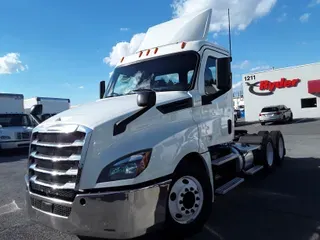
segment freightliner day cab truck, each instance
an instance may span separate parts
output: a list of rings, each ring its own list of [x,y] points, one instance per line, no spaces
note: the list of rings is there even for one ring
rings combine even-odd
[[[42,110],[41,114],[36,117],[41,121],[41,122],[46,120],[51,117],[70,108],[70,99],[60,98],[40,97],[35,97],[27,99],[24,100],[24,104],[25,112],[29,114],[32,108],[37,105],[42,105]]]
[[[0,151],[6,149],[28,148],[30,144],[30,139],[32,130],[38,123],[32,116],[24,113],[23,100],[24,96],[21,94],[4,93],[0,93]]]
[[[195,14],[172,20],[150,28],[138,51],[134,54],[123,58],[115,70],[106,89],[103,80],[100,84],[100,100],[71,109],[52,117],[39,125],[33,130],[27,174],[25,178],[26,186],[26,200],[30,218],[38,222],[59,230],[77,235],[82,239],[93,237],[116,239],[127,239],[143,235],[162,226],[170,236],[191,236],[202,229],[210,214],[215,195],[225,194],[249,177],[259,171],[271,172],[274,167],[283,161],[285,154],[284,136],[278,131],[252,134],[234,129],[231,70],[230,66],[231,58],[228,51],[209,42],[205,41],[211,16],[211,10],[206,10]]]

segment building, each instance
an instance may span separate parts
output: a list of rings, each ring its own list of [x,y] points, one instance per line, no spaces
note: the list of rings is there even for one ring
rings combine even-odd
[[[320,62],[311,64],[268,70],[267,71],[245,74],[242,77],[245,108],[245,121],[258,121],[259,114],[263,107],[273,105],[284,105],[291,109],[294,118],[320,118],[320,108],[318,104],[320,101]]]

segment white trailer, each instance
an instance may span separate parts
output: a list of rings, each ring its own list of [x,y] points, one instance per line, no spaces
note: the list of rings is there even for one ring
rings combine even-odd
[[[106,89],[104,81],[100,83],[100,100],[71,109],[52,117],[39,125],[33,130],[28,166],[28,173],[25,177],[28,214],[31,219],[56,229],[78,235],[81,240],[86,236],[115,239],[124,239],[137,237],[162,226],[175,240],[190,236],[201,230],[211,214],[212,203],[216,194],[225,194],[251,176],[259,171],[270,173],[277,164],[281,164],[285,155],[285,148],[283,136],[279,131],[268,132],[264,131],[254,134],[234,130],[234,113],[232,97],[231,58],[228,51],[216,45],[206,41],[211,15],[211,9],[202,12],[173,20],[150,28],[139,50],[134,54],[124,57],[115,69]]]
[[[34,97],[32,98],[26,99],[24,100],[24,104],[25,112],[29,114],[31,110],[31,108],[35,106],[36,105],[42,105],[42,112],[41,116],[38,116],[42,122],[49,118],[59,113],[69,109],[70,107],[70,99],[63,98],[59,98],[39,97]]]
[[[33,128],[37,124],[34,120],[30,115],[24,113],[23,100],[23,94],[16,94],[0,93],[0,149],[7,149],[24,148],[29,147],[30,141],[31,132]]]

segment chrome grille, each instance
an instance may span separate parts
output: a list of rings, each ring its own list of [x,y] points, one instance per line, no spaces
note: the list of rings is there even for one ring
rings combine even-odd
[[[79,167],[82,151],[84,146],[88,131],[84,131],[83,126],[81,129],[77,128],[75,131],[67,132],[54,130],[54,132],[46,131],[36,132],[32,134],[29,159],[29,171],[30,191],[36,194],[52,198],[54,198],[72,202],[76,194],[75,187],[80,178],[81,170]]]
[[[63,206],[63,205],[47,203],[42,200],[33,198],[31,196],[31,204],[33,207],[46,212],[51,213],[65,217],[67,217],[70,215],[71,211],[71,207]]]

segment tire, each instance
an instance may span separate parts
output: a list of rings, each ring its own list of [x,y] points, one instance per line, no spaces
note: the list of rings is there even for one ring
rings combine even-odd
[[[256,163],[264,166],[264,169],[266,173],[269,173],[274,169],[275,161],[274,147],[273,142],[269,134],[263,133],[263,131],[262,130],[261,136],[264,136],[263,139],[260,150],[257,150],[253,152],[254,154],[254,158]]]
[[[272,140],[274,148],[275,154],[275,162],[277,165],[281,165],[282,164],[286,154],[286,150],[283,136],[281,132],[279,131],[271,131],[270,134],[269,134]]]
[[[182,239],[190,237],[202,231],[204,225],[210,217],[212,206],[212,197],[213,195],[210,180],[205,170],[194,164],[185,162],[176,169],[170,188],[167,205],[166,220],[164,225],[165,231],[169,235],[166,239]],[[189,217],[193,215],[193,219]]]
[[[292,122],[293,120],[293,114],[291,112],[291,115],[289,119],[289,122]]]

